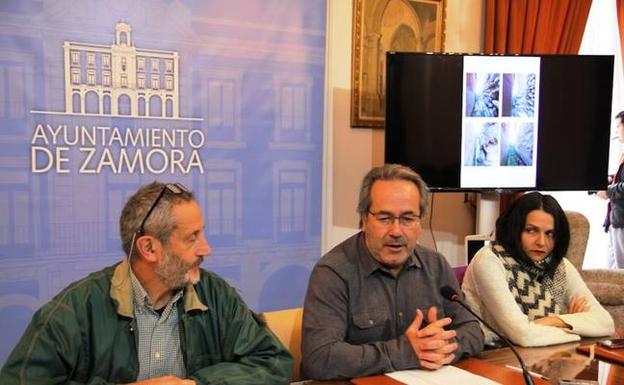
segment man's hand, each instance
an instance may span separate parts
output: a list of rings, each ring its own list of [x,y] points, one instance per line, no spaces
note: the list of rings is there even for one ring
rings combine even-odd
[[[169,376],[164,376],[145,380],[136,382],[128,385],[196,385],[196,382],[193,380],[185,379],[181,379],[175,376],[167,375]]]
[[[451,324],[452,320],[447,317],[437,320],[437,308],[434,306],[428,310],[428,326],[421,328],[422,322],[424,318],[422,311],[417,308],[415,319],[405,332],[405,334],[420,361],[422,367],[430,369],[436,369],[453,361],[455,355],[452,353],[458,349],[458,345],[454,339],[457,333],[453,330],[445,330],[444,327]]]
[[[597,191],[596,194],[597,197],[604,200],[608,200],[609,199],[606,191],[602,190],[601,191]]]

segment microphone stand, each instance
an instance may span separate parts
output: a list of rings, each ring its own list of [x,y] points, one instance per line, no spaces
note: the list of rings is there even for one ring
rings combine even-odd
[[[526,385],[534,385],[533,380],[523,360],[511,342],[506,338],[499,333],[468,306],[464,302],[459,299],[459,294],[455,290],[448,286],[444,286],[440,291],[443,297],[452,302],[458,303],[461,306],[474,316],[494,333],[508,346],[517,359],[521,367],[523,377]]]

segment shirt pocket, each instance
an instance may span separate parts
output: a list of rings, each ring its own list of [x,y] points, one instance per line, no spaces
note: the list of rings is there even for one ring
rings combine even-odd
[[[369,312],[357,313],[353,315],[353,322],[356,327],[360,329],[367,329],[375,327],[382,326],[386,322],[388,318],[385,312],[379,311],[367,311]]]
[[[352,319],[353,326],[349,332],[349,338],[350,342],[355,344],[360,343],[367,343],[378,340],[384,335],[384,331],[387,327],[389,318],[385,311],[370,311],[353,314]]]

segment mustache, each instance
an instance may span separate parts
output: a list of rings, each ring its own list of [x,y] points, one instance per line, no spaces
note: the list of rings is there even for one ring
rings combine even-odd
[[[186,269],[191,269],[197,267],[199,267],[203,261],[204,257],[202,256],[193,261],[182,261],[181,259],[177,260],[180,262],[178,262],[181,268]]]
[[[196,261],[192,263],[191,262],[191,267],[199,267],[203,261],[204,259],[204,257],[202,256],[200,257],[198,257]]]
[[[405,238],[401,237],[395,237],[397,238],[391,237],[393,238],[386,239],[384,242],[384,244],[390,245],[389,244],[396,246],[404,246],[407,244],[407,240]]]

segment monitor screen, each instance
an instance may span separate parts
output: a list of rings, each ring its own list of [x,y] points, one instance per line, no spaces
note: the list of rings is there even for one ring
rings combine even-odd
[[[385,162],[406,164],[421,174],[433,190],[495,190],[499,189],[578,190],[597,190],[606,188],[608,160],[613,72],[613,56],[551,55],[529,56],[475,55],[388,52],[387,58]]]

